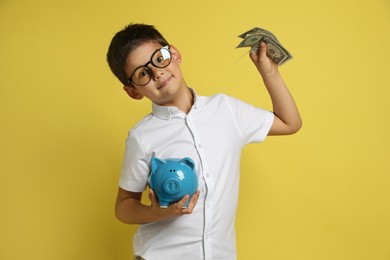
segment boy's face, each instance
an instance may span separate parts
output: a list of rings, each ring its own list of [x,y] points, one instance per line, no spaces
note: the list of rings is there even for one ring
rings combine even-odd
[[[149,62],[153,54],[164,46],[155,41],[151,41],[142,44],[135,49],[129,54],[125,67],[126,76],[130,77],[137,68],[146,64],[150,73],[150,80],[146,85],[140,86],[132,83],[132,86],[124,86],[125,91],[134,99],[141,99],[145,97],[149,99],[156,104],[165,106],[174,105],[179,95],[176,95],[186,86],[180,69],[181,57],[177,49],[172,46],[169,49],[171,56],[171,60],[168,66],[160,69]]]

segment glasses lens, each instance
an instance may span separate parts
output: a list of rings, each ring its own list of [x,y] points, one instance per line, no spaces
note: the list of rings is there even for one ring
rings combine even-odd
[[[169,49],[165,48],[162,48],[159,50],[153,55],[152,60],[153,65],[159,68],[164,68],[168,66],[170,64],[171,60],[171,55]]]
[[[133,82],[138,85],[143,86],[141,85],[146,85],[150,80],[151,79],[149,67],[143,66],[138,68],[134,71],[134,72],[131,78],[132,82]]]

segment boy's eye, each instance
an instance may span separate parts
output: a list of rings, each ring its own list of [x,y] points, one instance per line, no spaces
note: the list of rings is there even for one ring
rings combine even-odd
[[[145,68],[139,68],[135,74],[135,78],[137,79],[141,79],[149,76],[148,70]]]
[[[146,70],[142,70],[140,74],[140,77],[144,77],[148,75],[147,71]]]
[[[162,63],[164,61],[164,57],[162,56],[158,56],[156,60],[157,60],[158,63]]]
[[[153,66],[160,68],[164,68],[170,64],[171,59],[171,55],[168,49],[164,48],[159,49],[161,50],[156,51],[152,57],[151,62]]]

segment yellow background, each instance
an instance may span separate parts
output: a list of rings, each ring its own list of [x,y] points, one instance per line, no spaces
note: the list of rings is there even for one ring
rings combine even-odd
[[[273,32],[295,58],[279,68],[299,106],[305,125],[297,135],[286,137],[270,137],[264,144],[247,146],[243,152],[240,200],[236,226],[239,259],[292,260],[390,260],[390,115],[390,47],[390,0],[352,1],[329,0],[325,1],[296,0],[255,1],[251,0],[232,1],[220,0],[126,1],[122,0],[98,1],[0,0],[0,7],[0,233],[0,260],[40,260],[131,259],[131,240],[136,227],[119,223],[114,217],[113,209],[126,136],[129,128],[151,110],[148,100],[138,102],[128,98],[108,68],[105,59],[106,50],[113,34],[130,22],[153,23],[180,51],[184,58],[182,68],[187,82],[202,96],[222,92],[271,110],[271,104],[257,72],[247,56],[247,49],[234,49],[240,41],[237,35],[255,26],[263,27]]]

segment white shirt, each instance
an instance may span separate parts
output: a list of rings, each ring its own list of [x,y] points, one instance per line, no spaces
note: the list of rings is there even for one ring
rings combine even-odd
[[[186,215],[165,221],[140,225],[133,239],[134,253],[148,260],[183,259],[191,260],[204,259],[218,259],[225,260],[236,259],[236,246],[234,225],[238,199],[240,163],[241,152],[244,145],[253,142],[260,142],[265,139],[272,125],[274,117],[273,113],[253,106],[223,94],[218,94],[210,97],[196,96],[194,105],[187,115],[175,107],[164,107],[153,104],[153,112],[142,119],[129,133],[119,185],[123,189],[134,192],[141,192],[145,190],[150,171],[150,162],[152,157],[165,158],[179,158],[190,157],[196,164],[195,169],[198,175],[200,195],[198,202],[192,214]]]

